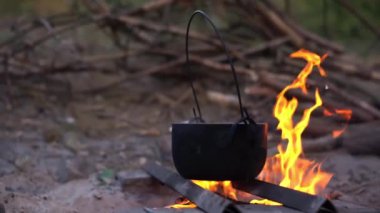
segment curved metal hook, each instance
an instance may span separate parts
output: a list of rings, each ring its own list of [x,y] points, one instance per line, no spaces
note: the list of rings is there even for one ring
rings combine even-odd
[[[225,43],[216,27],[209,16],[204,12],[200,10],[196,10],[192,15],[189,20],[187,27],[186,34],[186,64],[188,68],[189,66],[189,52],[188,48],[189,38],[189,32],[190,28],[193,18],[197,15],[201,15],[211,26],[215,32],[218,38],[221,42],[223,48],[227,57],[227,59],[230,65],[233,76],[235,82],[237,95],[238,97],[239,105],[241,116],[241,118],[244,118],[244,110],[242,104],[239,86],[235,69],[233,61],[228,51]],[[193,84],[193,80],[191,77],[190,80],[193,95],[197,109],[200,118],[202,121],[202,116],[198,100],[195,89]]]

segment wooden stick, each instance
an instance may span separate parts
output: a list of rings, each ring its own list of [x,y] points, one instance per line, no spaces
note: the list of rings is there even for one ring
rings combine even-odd
[[[259,53],[268,49],[272,49],[282,45],[288,42],[289,42],[290,39],[287,37],[283,37],[275,39],[274,39],[250,48],[248,48],[242,51],[241,55],[242,57],[246,57]],[[225,61],[226,57],[225,54],[220,54],[220,55],[212,57],[211,60],[222,62],[220,61]],[[232,59],[236,59],[236,57],[232,57]]]
[[[56,36],[57,35],[72,29],[88,24],[90,24],[99,20],[103,18],[102,17],[98,18],[82,20],[82,21],[77,22],[61,27],[50,32],[25,45],[20,48],[13,50],[10,55],[13,56],[14,56],[23,51],[32,49],[46,41]]]
[[[147,3],[140,7],[128,12],[127,14],[132,15],[139,15],[143,13],[151,12],[155,10],[161,9],[161,8],[169,5],[176,1],[174,0],[154,0],[147,2]]]
[[[305,37],[305,38],[314,42],[322,46],[323,47],[330,49],[338,53],[343,53],[345,49],[342,45],[339,44],[326,39],[310,31],[308,31],[298,25],[294,23],[292,26],[293,26],[295,30]],[[291,23],[293,22],[289,22],[287,23]]]
[[[224,64],[202,57],[193,54],[189,54],[189,61],[192,62],[196,63],[203,66],[210,68],[216,71],[231,72],[231,68],[229,64]],[[257,81],[258,79],[257,71],[255,70],[246,68],[241,66],[236,66],[235,64],[235,69],[236,73],[240,74],[244,74],[248,76],[249,76],[252,81]],[[165,50],[160,48],[154,48],[147,51],[151,52],[164,54],[168,56],[174,57],[178,55],[177,53],[169,50]]]
[[[182,36],[186,36],[186,31],[182,28],[172,25],[161,25],[161,24],[137,18],[124,15],[117,17],[113,17],[113,20],[121,21],[129,26],[136,27],[140,27],[144,28],[158,32],[165,32],[173,34]],[[203,34],[197,32],[191,31],[188,36],[192,39],[198,40],[219,47],[221,46],[220,42],[216,41],[215,40],[203,35]]]
[[[217,71],[231,72],[231,68],[229,64],[223,64],[210,60],[209,59],[200,57],[195,55],[191,55],[190,57],[190,61],[195,62],[206,67],[212,68],[213,69]],[[258,78],[258,77],[255,71],[251,69],[249,69],[239,66],[235,66],[235,69],[236,73],[241,74],[245,74],[250,76],[252,81],[256,81]]]
[[[161,25],[161,24],[132,17],[124,15],[125,16],[120,16],[115,19],[119,21],[120,21],[130,26],[139,27],[145,28],[151,30],[158,32],[164,32],[169,33],[180,36],[186,36],[186,30],[172,25]],[[210,38],[198,32],[190,31],[189,34],[189,38],[201,41],[208,44],[221,48],[222,46],[221,42],[219,40]],[[233,48],[229,49],[229,50],[232,56],[233,56],[248,64],[248,63],[244,57],[240,55],[240,53]]]
[[[170,70],[186,62],[184,57],[174,60],[170,61],[159,66],[155,66],[142,71],[134,75],[128,76],[125,77],[110,83],[104,86],[99,87],[95,89],[85,90],[76,91],[74,92],[85,93],[89,93],[93,94],[94,93],[98,93],[109,89],[119,85],[129,80],[139,78],[161,72],[166,70]]]
[[[16,28],[18,29],[15,35],[12,36],[0,43],[0,49],[2,49],[7,46],[12,44],[15,42],[20,40],[26,36],[39,29],[43,26],[40,20],[40,19],[29,20],[29,18],[27,22],[19,23],[17,23]],[[71,14],[60,14],[52,16],[43,19],[47,21],[52,25],[57,27],[60,26],[64,26],[75,22],[80,20],[79,16],[78,16]],[[57,18],[66,18],[63,20],[61,20]],[[13,27],[13,24],[10,26],[8,27]],[[19,29],[20,27],[24,29]],[[23,26],[23,25],[27,25],[28,26]]]
[[[236,95],[229,94],[225,94],[220,92],[214,91],[207,91],[207,96],[210,100],[211,101],[215,102],[224,106],[229,106],[238,107],[239,105],[238,100],[236,96]]]
[[[320,45],[323,47],[330,49],[335,52],[340,53],[344,52],[344,47],[341,45],[323,38],[316,34],[311,32],[311,31],[306,30],[299,25],[297,24],[293,21],[287,15],[283,13],[275,7],[275,5],[269,1],[265,1],[266,4],[281,17],[283,21],[299,34],[303,37],[308,40],[314,41],[315,43]]]
[[[286,23],[285,23],[283,19],[270,8],[266,5],[260,1],[256,1],[255,5],[259,13],[264,17],[271,23],[281,32],[284,34],[282,35],[288,35],[293,44],[298,47],[302,47],[304,43],[304,39]]]

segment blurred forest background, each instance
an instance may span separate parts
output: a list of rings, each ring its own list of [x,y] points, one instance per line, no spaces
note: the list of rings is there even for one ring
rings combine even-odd
[[[7,212],[109,212],[137,207],[162,207],[173,203],[179,195],[156,183],[149,182],[149,177],[140,170],[147,161],[156,160],[172,168],[170,123],[186,121],[192,117],[193,97],[185,70],[191,72],[197,80],[195,84],[203,114],[207,122],[238,121],[238,104],[230,71],[222,46],[208,26],[197,17],[189,33],[191,70],[186,69],[185,50],[186,23],[194,10],[201,9],[208,13],[220,31],[228,47],[238,75],[244,105],[256,121],[269,123],[268,155],[276,154],[276,145],[282,142],[280,132],[276,130],[278,122],[271,114],[277,95],[284,87],[293,81],[305,65],[305,61],[288,56],[303,47],[320,55],[328,54],[322,65],[329,75],[324,79],[315,71],[308,80],[307,88],[320,88],[324,106],[314,111],[308,127],[302,136],[304,153],[307,158],[323,163],[322,169],[335,175],[325,191],[344,212],[377,212],[380,208],[380,38],[380,0],[157,0],[0,0],[0,213]],[[291,90],[288,94],[301,102],[293,120],[300,120],[304,109],[314,104],[314,95]],[[338,109],[350,109],[352,114],[326,116],[326,110],[337,113]],[[337,138],[332,137],[331,131],[345,129],[344,134]]]
[[[295,0],[273,0],[274,3],[285,11],[300,24],[306,28],[325,37],[339,42],[346,46],[350,44],[350,50],[355,51],[364,56],[368,56],[374,52],[379,53],[380,46],[380,42],[377,35],[372,32],[346,10],[333,0],[313,0],[309,1]],[[80,1],[72,0],[16,0],[10,1],[4,0],[0,0],[0,19],[3,23],[15,17],[20,17],[46,16],[59,13],[85,11],[80,5]],[[356,10],[363,14],[372,23],[378,23],[380,19],[380,1],[376,0],[362,0],[360,1],[350,1]],[[109,0],[108,2],[116,7],[132,8],[140,6],[149,0]],[[195,1],[199,8],[206,8],[210,12],[217,12],[220,4],[217,0],[200,1]],[[224,19],[219,21],[229,23],[228,17],[223,16]],[[222,11],[228,16],[228,8]],[[2,31],[0,38],[6,36]]]

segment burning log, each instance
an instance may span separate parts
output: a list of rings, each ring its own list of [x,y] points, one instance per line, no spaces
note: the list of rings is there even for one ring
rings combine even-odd
[[[148,163],[144,168],[148,173],[163,183],[167,185],[176,191],[180,193],[194,203],[201,209],[207,212],[218,213],[238,213],[240,212],[232,202],[227,199],[220,196],[212,192],[203,189],[190,181],[183,178],[178,174],[155,163]]]

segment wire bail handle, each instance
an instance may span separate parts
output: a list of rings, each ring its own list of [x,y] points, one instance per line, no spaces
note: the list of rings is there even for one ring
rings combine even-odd
[[[241,96],[239,86],[235,69],[233,61],[227,49],[226,45],[219,32],[215,25],[211,20],[211,18],[204,12],[200,10],[196,10],[192,15],[189,20],[187,27],[186,34],[186,47],[185,45],[186,53],[186,67],[188,71],[190,66],[189,59],[189,50],[188,46],[189,40],[189,32],[191,24],[193,19],[196,15],[200,15],[210,24],[221,43],[225,53],[232,72],[236,88],[236,90],[238,98],[241,117],[242,118],[238,121],[241,122],[245,122],[247,121],[253,123],[255,122],[249,117],[247,110],[242,106]],[[190,81],[192,92],[198,113],[198,118],[202,121],[203,121],[201,111],[192,78],[190,78]],[[194,115],[197,119],[197,116],[194,108],[193,109]],[[186,72],[189,73],[191,72]]]

